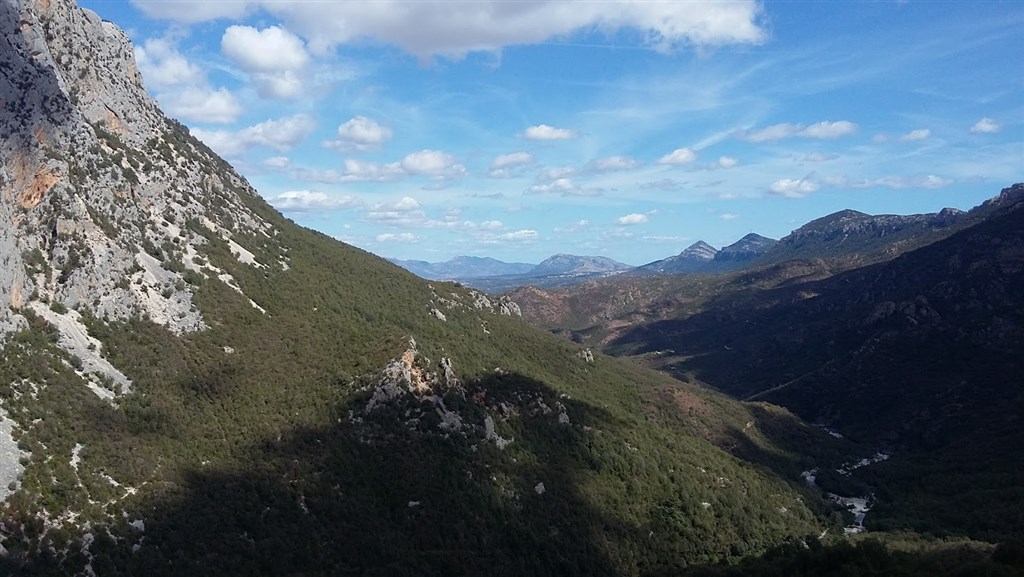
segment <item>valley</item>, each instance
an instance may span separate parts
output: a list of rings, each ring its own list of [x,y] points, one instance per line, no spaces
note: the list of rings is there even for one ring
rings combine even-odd
[[[597,575],[643,577],[690,575],[1020,574],[1021,568],[1020,382],[1023,186],[1015,185],[973,212],[903,217],[839,213],[777,241],[752,233],[720,250],[697,242],[677,257],[634,268],[608,258],[558,254],[537,265],[465,258],[447,262],[470,276],[460,282],[421,278],[393,262],[290,220],[191,129],[168,117],[146,89],[129,33],[70,0],[0,0],[0,446],[0,575]],[[398,263],[430,276],[450,276],[424,261]],[[421,154],[402,169],[434,175]],[[382,203],[379,218],[396,218]]]

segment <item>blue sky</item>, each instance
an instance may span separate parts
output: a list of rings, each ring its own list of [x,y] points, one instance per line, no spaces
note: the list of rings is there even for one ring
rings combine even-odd
[[[441,262],[457,255],[489,256],[508,261],[537,262],[557,252],[605,256],[637,265],[675,254],[699,239],[721,248],[751,231],[777,238],[810,220],[847,207],[871,213],[913,213],[974,206],[1024,176],[1024,55],[1019,48],[1024,2],[664,1],[380,1],[240,0],[228,2],[79,0],[79,4],[129,31],[147,87],[164,109],[232,163],[273,205],[297,222],[383,256]]]

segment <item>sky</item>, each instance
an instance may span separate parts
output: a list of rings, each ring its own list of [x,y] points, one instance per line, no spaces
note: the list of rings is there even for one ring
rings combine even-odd
[[[80,4],[129,32],[147,88],[163,109],[235,166],[270,203],[296,222],[382,256],[438,262],[463,254],[533,264],[557,253],[606,256],[634,266],[674,255],[700,239],[720,248],[752,231],[778,239],[808,221],[848,207],[872,214],[906,214],[973,207],[1024,177],[1024,54],[1018,45],[1024,25],[1024,1],[853,1],[377,0],[236,0],[215,2],[166,0],[78,0]]]

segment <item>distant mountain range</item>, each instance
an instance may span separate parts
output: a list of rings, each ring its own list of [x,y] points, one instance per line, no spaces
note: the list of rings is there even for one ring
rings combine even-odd
[[[873,215],[847,209],[811,221],[778,240],[751,233],[719,250],[704,241],[698,241],[676,255],[635,267],[601,256],[555,255],[538,264],[510,263],[490,258],[459,256],[445,262],[433,263],[422,261],[388,259],[394,263],[426,279],[458,281],[478,289],[496,293],[527,285],[550,288],[569,285],[614,275],[659,275],[719,273],[799,259],[833,259],[843,257],[851,266],[881,261],[941,239],[979,220],[991,211],[992,206],[984,204],[968,212],[946,207],[938,213],[911,215]]]
[[[390,261],[423,278],[431,280],[456,280],[521,274],[528,273],[538,265],[526,263],[509,263],[487,257],[458,256],[444,262],[432,263],[427,261],[411,260],[387,259]]]

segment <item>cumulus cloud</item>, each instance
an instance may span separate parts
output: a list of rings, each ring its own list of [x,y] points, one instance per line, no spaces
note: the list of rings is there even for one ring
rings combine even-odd
[[[522,134],[523,137],[529,140],[543,141],[564,140],[574,139],[578,137],[578,133],[574,130],[562,128],[557,128],[544,124],[533,126],[526,129]]]
[[[816,139],[834,139],[851,134],[857,131],[857,125],[849,121],[842,120],[835,122],[819,122],[805,128],[799,132],[799,136]]]
[[[403,227],[422,225],[428,220],[420,204],[416,199],[409,197],[405,197],[394,203],[383,203],[375,204],[366,211],[365,218],[388,226]]]
[[[430,150],[423,150],[406,155],[401,162],[401,166],[408,174],[428,176],[438,180],[446,180],[460,178],[466,174],[466,168],[458,163],[454,156],[440,151]]]
[[[291,162],[289,158],[284,156],[273,156],[275,157],[270,157],[264,160],[262,164],[266,167],[279,170],[283,170],[288,168],[291,166]]]
[[[413,233],[404,232],[406,233],[384,233],[376,236],[376,242],[412,242],[418,239]]]
[[[384,182],[396,180],[404,176],[406,172],[399,163],[379,163],[365,162],[353,159],[346,159],[344,162],[344,172],[340,177],[339,181],[344,182]]]
[[[427,0],[396,5],[367,0],[340,2],[311,2],[300,0],[246,0],[200,3],[183,0],[133,0],[133,4],[148,16],[186,22],[194,22],[218,18],[238,18],[257,8],[262,8],[277,17],[291,29],[308,39],[317,51],[326,51],[337,45],[369,40],[395,45],[408,52],[426,58],[437,54],[457,59],[476,51],[496,51],[506,46],[532,44],[565,37],[578,30],[598,30],[611,35],[623,30],[636,31],[644,44],[656,50],[669,51],[685,46],[711,46],[761,43],[767,35],[761,24],[763,9],[756,0],[704,3],[682,2],[593,2],[571,3],[562,1],[512,2],[497,0],[452,3],[441,0]]]
[[[634,225],[646,223],[648,220],[648,216],[644,214],[638,213],[633,213],[618,218],[617,220],[618,224],[623,225]]]
[[[533,229],[524,229],[516,231],[510,232],[499,235],[500,240],[520,241],[524,241],[536,239],[538,235],[537,231]]]
[[[343,210],[357,207],[362,204],[360,200],[353,196],[331,196],[322,192],[302,190],[284,192],[267,200],[282,212],[302,212],[326,210]]]
[[[226,124],[234,122],[243,113],[243,107],[233,93],[223,88],[215,90],[203,87],[187,87],[182,90],[158,93],[158,98],[162,106],[171,116],[203,123]]]
[[[1000,131],[1001,127],[997,122],[992,119],[987,117],[983,117],[971,127],[970,132],[973,133],[996,133]]]
[[[628,170],[640,167],[643,164],[638,160],[625,156],[612,156],[606,158],[598,159],[593,161],[588,165],[590,169],[596,172],[608,172],[613,171]]]
[[[312,118],[304,114],[274,120],[269,120],[238,131],[231,131],[190,129],[194,135],[220,154],[229,157],[238,157],[250,148],[257,146],[264,146],[282,152],[292,149],[315,129],[315,123]]]
[[[663,156],[659,159],[658,163],[665,165],[680,165],[692,162],[696,159],[696,153],[692,150],[688,148],[679,148]]]
[[[187,60],[167,38],[148,39],[142,44],[135,47],[135,55],[136,61],[148,87],[155,90],[159,90],[184,85],[196,85],[205,82],[205,75],[200,68]]]
[[[900,140],[905,142],[910,141],[919,141],[928,139],[931,135],[930,130],[928,129],[917,129],[901,136]]]
[[[529,191],[535,193],[540,193],[557,192],[568,193],[578,189],[576,183],[570,178],[557,178],[548,182],[538,183],[531,186]]]
[[[858,127],[854,122],[843,120],[833,122],[825,121],[806,126],[801,124],[784,123],[772,125],[762,129],[742,131],[737,134],[740,139],[756,143],[782,140],[786,138],[799,137],[818,139],[835,139],[855,133]]]
[[[377,150],[392,137],[393,133],[391,129],[383,126],[368,118],[361,116],[356,116],[341,124],[337,130],[338,139],[324,142],[324,145],[344,151],[368,151]]]
[[[273,26],[260,30],[249,26],[233,25],[224,32],[221,42],[222,53],[240,67],[247,72],[279,72],[301,68],[308,63],[309,58],[302,40],[290,32],[277,26]]]
[[[224,88],[214,89],[209,86],[205,73],[200,67],[192,63],[177,49],[172,40],[165,38],[149,39],[135,49],[136,60],[145,81],[164,110],[172,116],[186,120],[205,123],[224,124],[233,122],[243,113],[243,107],[234,94]]]
[[[811,175],[801,179],[781,179],[774,182],[771,186],[771,191],[776,194],[789,198],[801,198],[809,195],[819,190],[821,185],[811,179]]]
[[[488,175],[493,178],[508,178],[517,174],[526,166],[533,162],[533,157],[529,152],[520,151],[511,153],[498,155],[492,162],[489,168]]]
[[[722,156],[710,165],[710,168],[715,169],[728,169],[736,167],[740,162],[735,158],[726,156]]]
[[[260,95],[266,98],[292,98],[303,94],[304,84],[299,74],[309,61],[309,56],[301,39],[283,28],[273,26],[260,30],[249,26],[233,25],[226,30],[221,41],[221,50],[224,55],[246,73],[255,84]]]

